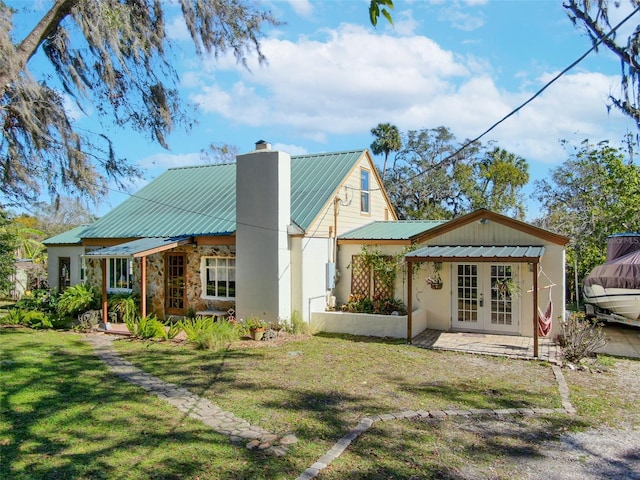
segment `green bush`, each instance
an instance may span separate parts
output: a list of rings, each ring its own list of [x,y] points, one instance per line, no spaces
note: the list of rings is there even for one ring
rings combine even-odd
[[[45,289],[39,289],[25,293],[16,304],[15,307],[25,310],[36,310],[44,312],[52,312],[56,310],[57,295],[52,295],[50,291]]]
[[[30,328],[37,329],[50,329],[54,327],[51,320],[47,314],[43,312],[35,310],[31,310],[26,312],[21,323],[26,326]]]
[[[128,329],[132,336],[142,339],[167,339],[167,333],[164,325],[154,314],[139,318],[136,322],[133,318],[125,322]]]
[[[240,338],[243,327],[241,324],[221,319],[216,321],[211,317],[197,317],[193,319],[187,318],[180,322],[189,343],[193,343],[196,348],[200,349],[219,350],[229,343],[236,341]]]
[[[56,307],[58,314],[65,316],[76,316],[86,311],[99,308],[99,296],[97,290],[93,287],[88,286],[84,284],[80,284],[67,287],[58,299]]]
[[[392,298],[374,297],[373,299],[367,298],[361,295],[350,295],[349,299],[346,303],[342,305],[341,310],[346,312],[388,315],[392,314],[394,312],[398,312],[399,315],[406,315],[407,312],[406,307],[402,301]]]
[[[8,314],[0,318],[0,324],[7,325],[18,325],[23,324],[24,318],[26,311],[20,308],[14,308],[9,310]]]
[[[109,298],[109,310],[115,312],[119,320],[121,320],[125,323],[135,320],[138,313],[138,306],[135,297],[131,295],[115,295]]]

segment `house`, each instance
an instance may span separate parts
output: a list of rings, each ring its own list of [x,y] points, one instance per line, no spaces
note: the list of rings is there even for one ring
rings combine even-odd
[[[557,318],[564,313],[565,297],[565,246],[570,239],[485,209],[481,209],[451,221],[376,221],[341,235],[338,239],[338,266],[357,264],[363,245],[378,249],[381,254],[392,256],[404,251],[406,267],[395,283],[395,295],[404,300],[409,314],[392,322],[387,319],[377,325],[371,318],[365,327],[353,318],[330,312],[313,313],[313,321],[317,328],[328,331],[358,334],[368,334],[411,338],[425,329],[483,332],[537,337],[538,306],[545,314],[549,303],[556,309],[549,337],[559,332]],[[367,294],[376,296],[374,277],[367,270],[340,268],[342,276],[334,294],[339,298],[347,298],[350,293],[362,293],[363,285]]]
[[[324,309],[335,278],[336,244],[338,235],[377,220],[397,220],[368,151],[361,150],[290,157],[287,153],[270,150],[270,144],[260,141],[253,152],[238,156],[236,164],[219,164],[170,169],[94,223],[83,229],[47,240],[51,286],[62,288],[70,270],[72,284],[79,280],[83,270],[85,281],[102,289],[104,299],[108,293],[132,293],[141,295],[143,314],[153,313],[162,318],[194,312],[224,312],[233,307],[239,319],[257,315],[271,321],[291,318],[292,312],[297,310],[307,322],[311,311]],[[82,257],[87,271],[82,269]]]
[[[161,318],[193,312],[222,313],[234,307],[238,319],[256,315],[271,321],[290,318],[294,310],[320,330],[411,338],[427,328],[537,336],[538,307],[544,311],[550,302],[561,313],[565,307],[564,271],[566,238],[484,209],[450,221],[398,221],[368,151],[363,150],[296,156],[270,149],[270,144],[260,141],[253,152],[238,156],[236,163],[170,169],[93,224],[72,235],[48,240],[51,279],[60,278],[64,264],[80,276],[82,261],[65,259],[81,255],[86,265],[85,282],[101,287],[105,300],[107,293],[137,293],[142,297],[142,314],[154,313]],[[352,294],[399,298],[408,308],[407,315],[365,318],[338,311]],[[382,255],[403,258],[406,266],[388,287],[361,265],[363,247],[379,250]]]
[[[82,238],[83,232],[87,229],[88,225],[81,225],[70,230],[49,238],[42,242],[47,249],[48,254],[47,269],[47,275],[49,288],[59,292],[69,286],[85,282],[85,263],[83,255],[88,251],[83,245]]]

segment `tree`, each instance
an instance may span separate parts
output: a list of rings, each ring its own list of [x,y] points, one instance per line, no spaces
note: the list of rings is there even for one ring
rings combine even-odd
[[[546,228],[569,237],[571,241],[567,249],[568,282],[570,294],[575,290],[573,264],[577,262],[578,278],[583,278],[596,266],[604,262],[606,255],[606,237],[612,234],[640,230],[640,216],[637,209],[640,204],[640,167],[627,157],[622,149],[610,145],[607,140],[594,145],[586,140],[569,152],[571,156],[560,166],[552,170],[549,178],[535,182],[535,196],[542,204],[544,213],[538,224]]]
[[[12,277],[15,271],[15,252],[17,245],[15,236],[9,231],[10,222],[6,211],[0,209],[0,297],[4,297],[8,296],[9,292],[13,285],[12,281]]]
[[[375,155],[384,154],[384,163],[381,177],[384,181],[386,172],[389,154],[393,151],[399,151],[402,147],[402,140],[399,131],[397,127],[388,123],[382,123],[371,129],[371,134],[376,138],[371,145],[371,149]]]
[[[378,18],[382,15],[386,18],[389,23],[393,25],[393,20],[391,14],[388,9],[394,9],[393,0],[371,0],[369,8],[370,23],[375,27],[377,24]]]
[[[86,206],[78,199],[67,197],[59,197],[56,202],[48,204],[46,203],[37,204],[33,211],[33,216],[37,220],[34,227],[42,231],[45,239],[60,234],[80,225],[87,225],[96,221],[97,217],[88,210]]]
[[[0,174],[3,180],[0,192],[6,204],[17,204],[36,200],[44,186],[52,197],[62,192],[96,198],[104,194],[108,180],[120,181],[139,174],[138,170],[116,156],[109,138],[103,132],[91,133],[76,128],[64,105],[65,97],[71,98],[81,110],[87,112],[89,104],[100,118],[145,134],[167,149],[167,135],[178,125],[189,125],[191,121],[184,103],[175,88],[177,75],[173,67],[165,25],[165,11],[173,7],[171,3],[158,0],[56,0],[32,31],[15,45],[11,36],[16,12],[0,1],[0,119],[3,135],[0,144]],[[246,56],[255,52],[261,62],[265,59],[260,49],[261,29],[265,24],[278,24],[269,11],[260,10],[247,0],[178,0],[179,5],[197,54],[210,53],[217,56],[227,51],[233,52],[237,61],[246,65]],[[38,53],[43,53],[57,75],[39,80],[34,79],[28,67],[29,60]]]
[[[524,159],[503,149],[497,147],[487,152],[483,158],[473,164],[470,175],[459,176],[459,182],[470,181],[469,187],[463,189],[470,202],[471,210],[486,208],[496,212],[509,213],[517,218],[524,219],[525,211],[521,190],[529,181],[528,164]]]
[[[584,29],[594,45],[601,44],[608,48],[620,61],[621,67],[621,96],[610,94],[609,98],[613,105],[635,121],[640,129],[640,28],[636,26],[628,38],[618,40],[616,31],[611,35],[607,35],[612,28],[610,21],[610,0],[568,0],[563,4],[573,24]],[[628,0],[637,15],[640,5],[639,0]],[[620,7],[620,2],[617,0],[613,3],[615,7]]]
[[[393,158],[393,163],[385,185],[391,201],[401,219],[451,219],[482,207],[521,218],[525,214],[521,189],[528,181],[528,166],[526,161],[506,151],[496,148],[489,150],[478,141],[462,149],[452,132],[445,127],[415,131],[409,131],[403,135],[402,148]]]

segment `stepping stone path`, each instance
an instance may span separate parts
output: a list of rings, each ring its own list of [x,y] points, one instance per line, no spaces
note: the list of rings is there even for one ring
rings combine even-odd
[[[237,417],[233,413],[223,410],[206,399],[178,386],[164,381],[157,377],[141,370],[122,358],[115,350],[112,345],[113,337],[105,334],[92,334],[85,337],[93,347],[96,354],[112,371],[122,378],[146,390],[172,405],[182,412],[208,426],[218,433],[229,436],[232,442],[247,442],[246,447],[251,450],[255,450],[280,456],[284,455],[288,450],[288,446],[297,442],[297,438],[291,434],[279,436]]]

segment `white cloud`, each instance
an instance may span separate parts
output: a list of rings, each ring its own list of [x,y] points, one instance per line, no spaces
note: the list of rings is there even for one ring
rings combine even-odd
[[[298,15],[305,17],[310,17],[313,12],[313,6],[309,0],[287,0],[287,2],[296,13]]]
[[[298,145],[281,143],[277,143],[272,146],[273,150],[283,151],[288,153],[292,156],[297,155],[304,155],[309,153],[307,149]]]
[[[183,16],[181,14],[174,17],[166,26],[166,30],[168,38],[172,40],[190,40],[191,38],[188,29],[184,20]]]
[[[485,58],[455,56],[424,36],[399,36],[384,35],[351,25],[344,25],[320,39],[300,38],[295,42],[273,38],[267,39],[262,46],[270,64],[262,67],[252,65],[253,74],[222,58],[212,82],[202,73],[199,81],[208,84],[190,97],[199,104],[203,114],[218,114],[237,126],[271,127],[300,140],[310,139],[321,143],[336,135],[362,134],[381,121],[394,123],[402,130],[448,126],[459,140],[474,138],[528,99],[555,74],[550,72],[538,78],[513,77],[520,82],[520,91],[507,91],[498,87],[493,79],[495,67]],[[606,100],[609,90],[619,84],[619,77],[579,71],[563,77],[537,98],[490,133],[481,141],[496,140],[499,145],[531,161],[545,164],[562,161],[566,157],[557,140],[577,137],[615,140],[629,122],[616,112],[607,115]],[[283,150],[290,151],[292,146],[284,145]]]

